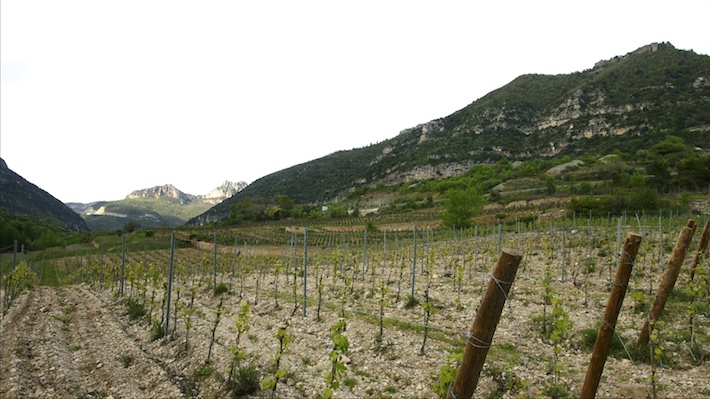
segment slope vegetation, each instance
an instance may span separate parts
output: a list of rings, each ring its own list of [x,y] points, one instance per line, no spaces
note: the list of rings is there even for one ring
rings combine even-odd
[[[590,70],[562,75],[523,75],[451,115],[405,130],[396,137],[364,148],[339,152],[274,173],[257,180],[237,195],[188,222],[198,225],[223,221],[228,218],[231,206],[249,198],[270,198],[276,195],[286,195],[299,203],[320,203],[344,198],[354,190],[379,184],[392,185],[410,180],[461,175],[475,165],[494,163],[504,158],[512,162],[542,160],[565,156],[602,156],[615,151],[634,154],[666,139],[668,135],[678,136],[691,146],[704,146],[710,138],[710,57],[678,49],[666,43],[648,45],[626,55],[599,62]]]

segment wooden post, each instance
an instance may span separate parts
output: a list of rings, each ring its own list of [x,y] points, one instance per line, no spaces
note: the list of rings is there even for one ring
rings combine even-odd
[[[475,391],[484,362],[504,306],[523,254],[516,250],[505,248],[501,250],[498,262],[493,272],[486,291],[482,299],[480,307],[470,331],[470,334],[458,373],[451,389],[448,394],[448,399],[470,399]]]
[[[658,288],[657,293],[649,313],[649,319],[657,320],[663,310],[669,294],[673,288],[677,280],[683,262],[697,226],[693,220],[689,219],[685,227],[681,231],[672,254],[668,262],[663,276]],[[647,317],[637,342],[637,347],[641,347],[649,343],[650,331],[649,320]]]
[[[614,284],[611,292],[609,298],[590,361],[580,396],[581,399],[594,398],[598,387],[603,370],[609,351],[609,346],[612,340],[615,330],[616,323],[619,315],[632,271],[635,258],[642,239],[640,235],[633,233],[629,233],[623,248],[615,276]]]
[[[701,236],[697,251],[691,264],[690,281],[693,281],[696,267],[699,263],[704,258],[707,253],[708,244],[710,240],[710,220],[708,220],[705,225],[704,229]]]

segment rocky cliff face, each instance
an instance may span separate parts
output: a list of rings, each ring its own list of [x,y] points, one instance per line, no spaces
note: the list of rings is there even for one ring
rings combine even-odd
[[[188,204],[197,201],[203,202],[211,204],[216,204],[232,196],[246,187],[248,183],[242,182],[236,182],[226,181],[205,195],[195,195],[184,193],[171,184],[133,191],[133,192],[126,196],[126,199],[137,199],[141,198],[160,199],[181,204]]]
[[[176,201],[181,204],[186,204],[192,202],[196,197],[196,196],[184,193],[172,185],[170,183],[162,186],[157,186],[150,188],[134,191],[127,196],[126,199],[148,198],[157,199],[166,199],[170,201]]]
[[[247,186],[247,183],[242,181],[238,182],[225,181],[221,185],[217,187],[207,194],[199,196],[202,201],[213,204],[217,204],[230,197],[242,190]]]
[[[523,160],[567,154],[572,155],[594,153],[600,156],[628,143],[641,143],[651,130],[665,129],[672,131],[686,130],[709,134],[707,113],[696,112],[710,105],[710,57],[679,50],[667,43],[653,43],[622,56],[598,62],[592,69],[567,75],[525,75],[449,116],[428,122],[404,131],[386,143],[380,154],[370,162],[371,178],[356,180],[357,184],[400,183],[409,179],[424,179],[450,176],[462,173],[476,163],[494,162],[502,157],[514,160]]]

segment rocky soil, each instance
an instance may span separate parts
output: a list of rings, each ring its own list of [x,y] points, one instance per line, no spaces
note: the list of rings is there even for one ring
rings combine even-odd
[[[115,310],[80,285],[60,288],[37,287],[20,297],[2,322],[2,360],[0,364],[0,396],[8,398],[183,398],[178,380],[171,375],[168,367],[143,349],[142,343],[127,333],[125,321],[116,316]]]
[[[420,299],[427,284],[436,312],[431,316],[428,340],[422,351],[425,317],[421,303],[410,310],[404,304],[410,288],[408,265],[404,270],[399,302],[396,298],[399,282],[397,267],[377,269],[376,274],[390,279],[384,314],[387,319],[381,342],[377,343],[379,299],[367,275],[364,285],[358,279],[345,297],[336,295],[342,282],[323,269],[323,302],[318,316],[316,278],[309,277],[307,315],[303,315],[301,284],[296,287],[295,307],[291,277],[252,273],[241,290],[237,278],[222,274],[217,279],[232,286],[230,291],[220,296],[212,295],[210,275],[177,277],[173,298],[178,304],[177,323],[170,336],[152,341],[147,317],[130,321],[122,299],[116,298],[115,286],[100,288],[86,284],[58,288],[36,287],[18,298],[1,322],[0,398],[206,398],[229,397],[226,381],[237,330],[236,323],[241,300],[250,304],[250,328],[239,344],[246,354],[239,367],[256,366],[263,378],[274,374],[278,326],[287,325],[286,333],[292,340],[281,361],[287,375],[278,384],[274,398],[318,398],[323,394],[326,372],[330,369],[331,327],[338,321],[338,311],[345,298],[347,328],[344,333],[351,344],[344,360],[347,369],[335,394],[335,398],[436,398],[433,387],[438,381],[441,367],[451,363],[449,355],[462,349],[490,275],[487,270],[496,262],[492,255],[482,255],[475,271],[468,265],[460,295],[443,266],[418,277],[416,294]],[[551,371],[554,348],[541,333],[539,321],[543,312],[542,285],[546,257],[532,252],[523,261],[499,325],[474,397],[544,397],[555,375]],[[598,328],[608,295],[606,266],[586,275],[571,272],[580,265],[570,265],[565,282],[557,275],[552,284],[573,324],[569,337],[563,341],[561,355],[561,385],[570,398],[579,395],[591,352],[580,343],[583,329]],[[710,362],[698,358],[710,356],[710,343],[701,339],[700,350],[691,354],[689,343],[678,338],[688,329],[686,316],[670,315],[661,342],[668,363],[657,367],[660,398],[710,397]],[[645,398],[650,392],[650,364],[612,356],[607,360],[597,397],[609,398],[626,397]],[[636,300],[628,293],[617,326],[628,346],[634,343],[643,322],[643,313],[636,311]],[[217,329],[209,368],[204,367],[220,300],[224,307]],[[150,289],[145,294],[138,288],[126,287],[126,297],[132,296],[150,310]],[[186,331],[189,287],[197,286],[192,327]],[[698,315],[697,324],[706,339],[709,323],[707,313]],[[153,320],[161,318],[158,292],[151,314]],[[646,280],[635,280],[629,290],[647,286]],[[271,397],[270,391],[256,391],[254,396]],[[660,276],[659,270],[649,281]],[[544,308],[549,316],[551,305]]]

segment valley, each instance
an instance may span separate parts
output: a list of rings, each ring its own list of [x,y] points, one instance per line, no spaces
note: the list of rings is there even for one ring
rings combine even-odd
[[[599,332],[611,327],[613,334],[597,398],[710,397],[710,268],[706,249],[710,199],[710,57],[655,42],[577,73],[554,75],[526,74],[447,116],[406,129],[393,138],[363,147],[334,153],[266,175],[249,184],[226,182],[205,195],[186,194],[170,184],[135,190],[121,200],[65,204],[16,173],[0,160],[0,396],[10,398],[368,398],[377,399],[447,397],[467,347],[488,351],[474,398],[578,398]],[[488,292],[505,293],[505,305],[492,342],[476,341],[470,330]],[[492,277],[499,257],[512,251],[523,255],[512,282]],[[603,317],[609,296],[623,288],[625,297],[614,327]],[[635,345],[645,324],[658,309],[657,300],[665,300],[647,344]],[[623,262],[628,237],[641,238],[635,260]],[[632,268],[629,283],[615,280],[618,267]],[[661,291],[671,280],[672,290]]]

